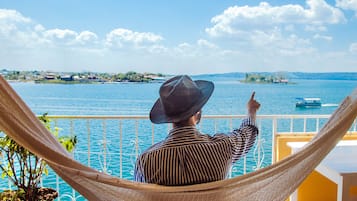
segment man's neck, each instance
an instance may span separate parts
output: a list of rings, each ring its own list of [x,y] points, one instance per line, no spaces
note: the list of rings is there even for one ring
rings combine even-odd
[[[183,127],[190,126],[196,126],[196,122],[194,118],[191,118],[185,121],[174,123],[173,124],[173,128]]]
[[[195,126],[195,124],[187,124],[173,123],[173,128],[186,127],[191,126]]]

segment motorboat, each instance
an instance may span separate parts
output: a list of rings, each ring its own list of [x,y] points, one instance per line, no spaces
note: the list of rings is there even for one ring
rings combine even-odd
[[[320,107],[321,107],[321,99],[319,98],[297,98],[296,107],[303,108],[308,108],[315,107],[313,108]]]

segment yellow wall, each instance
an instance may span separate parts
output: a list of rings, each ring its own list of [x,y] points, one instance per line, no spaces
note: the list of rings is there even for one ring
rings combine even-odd
[[[336,201],[337,191],[337,185],[316,171],[313,171],[299,187],[298,190],[298,201]],[[291,148],[286,144],[289,142],[305,142],[310,140],[314,135],[306,133],[307,134],[279,134],[275,139],[275,146],[276,144],[275,150],[276,156],[275,154],[276,162],[283,159],[291,154]],[[357,201],[357,187],[352,187],[350,191],[351,198],[356,201]],[[349,134],[344,136],[343,140],[357,140],[357,133],[352,133],[354,134]]]
[[[357,186],[353,186],[350,190],[350,201],[357,201]]]

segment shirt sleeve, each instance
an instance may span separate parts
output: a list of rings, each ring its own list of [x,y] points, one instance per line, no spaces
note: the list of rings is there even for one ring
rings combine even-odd
[[[142,170],[142,166],[141,161],[139,156],[138,158],[135,165],[134,174],[134,181],[141,182],[145,182],[145,178],[144,178]]]
[[[254,144],[259,131],[255,123],[256,122],[249,117],[245,119],[244,119],[241,124],[239,128],[232,131],[228,136],[232,146],[232,158],[233,162],[237,161],[238,160],[246,154],[247,154]]]

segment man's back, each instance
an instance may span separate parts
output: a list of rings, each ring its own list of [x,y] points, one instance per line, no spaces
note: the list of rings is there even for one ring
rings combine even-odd
[[[203,183],[225,179],[234,160],[245,154],[253,144],[258,131],[255,126],[244,126],[244,129],[238,129],[233,132],[232,135],[218,134],[212,137],[208,135],[201,135],[198,130],[191,126],[187,127],[182,127],[171,130],[167,138],[163,141],[155,145],[150,148],[138,158],[135,174],[135,180],[143,182],[165,185],[185,185]],[[252,134],[252,139],[248,141],[252,143],[243,144],[238,148],[233,146],[242,141],[243,133],[248,131]]]
[[[230,148],[227,144],[227,139],[222,138],[220,139],[213,139],[209,136],[196,133],[198,131],[191,127],[185,127],[172,130],[166,140],[151,147],[139,160],[140,167],[144,169],[145,175],[142,175],[146,182],[164,185],[184,185],[202,183],[219,180],[226,178],[226,172],[228,172],[230,164],[232,163],[231,159]]]

